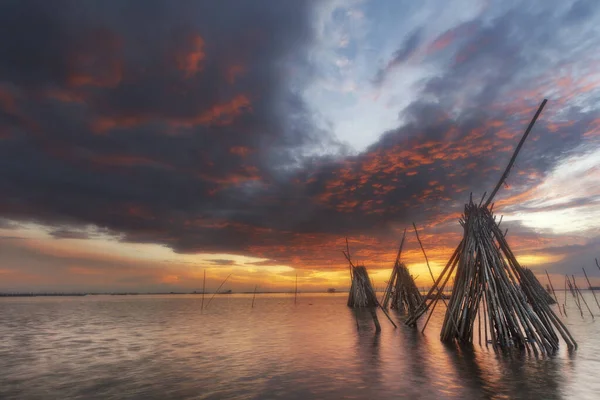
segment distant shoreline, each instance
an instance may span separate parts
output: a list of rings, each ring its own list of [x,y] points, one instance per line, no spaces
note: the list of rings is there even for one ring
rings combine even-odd
[[[78,293],[77,292],[65,293],[35,292],[13,292],[15,293],[5,292],[0,294],[0,298],[3,297],[72,297],[95,296],[99,295],[122,296],[153,295],[202,295],[202,292],[100,292]],[[205,292],[205,295],[253,294],[286,294],[293,295],[294,291],[259,291],[255,292],[251,291],[244,291],[242,292]],[[298,294],[314,294],[325,293],[329,294],[342,293],[348,293],[348,290],[337,290],[334,292],[329,292],[325,291],[306,291],[298,292]],[[582,291],[600,290],[600,287],[595,286],[591,288],[581,288]],[[564,292],[564,289],[556,289],[557,292]],[[448,297],[450,293],[443,293]],[[382,293],[384,291],[378,291],[378,293]]]
[[[154,295],[202,295],[202,292],[125,292],[121,293],[101,292],[96,292],[92,293],[0,293],[0,297],[77,297],[101,295],[120,296]],[[230,293],[220,292],[217,293],[213,292],[206,292],[205,295],[212,295],[217,294],[221,295],[242,294],[289,294],[293,296],[294,292],[263,292],[244,291],[246,292],[234,292]],[[328,293],[325,291],[302,291],[297,294],[309,294]],[[348,291],[337,291],[334,293],[348,293]]]

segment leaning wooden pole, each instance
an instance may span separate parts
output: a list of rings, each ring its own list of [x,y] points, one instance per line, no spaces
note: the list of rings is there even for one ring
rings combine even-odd
[[[227,277],[221,284],[210,299],[209,300],[207,304],[207,309],[214,298],[217,293],[218,295],[218,293],[221,288],[229,278],[231,275],[230,273]]]
[[[566,281],[568,285],[570,293],[571,293],[574,298],[575,305],[577,306],[580,312],[582,319],[584,318],[583,312],[578,298],[575,291],[570,279],[567,274],[566,276],[565,274]]]
[[[591,291],[596,302],[598,307],[600,308],[600,303],[599,303],[597,298],[593,287],[590,282],[584,267],[582,267],[588,286]]]
[[[574,276],[572,274],[573,284],[575,290],[578,295],[583,302],[586,307],[592,318],[593,320],[594,318],[594,316],[587,302],[581,293],[576,283]]]
[[[485,208],[490,205],[498,191],[507,178],[514,163],[517,157],[519,152],[541,113],[547,102],[547,99],[544,99],[540,105],[538,109],[533,118],[529,124],[524,134],[516,148],[514,153],[510,160],[508,165],[493,191],[488,198],[485,204]]]
[[[393,265],[391,274],[384,293],[382,299],[381,303],[382,307],[387,309],[395,283],[398,279],[398,269],[401,257],[401,255],[406,235],[406,227],[405,229],[403,235],[397,254],[395,261]]]
[[[547,276],[550,287],[557,305],[558,305],[559,312],[562,316],[562,312],[554,289],[549,275],[546,269],[545,272]]]
[[[255,307],[254,306],[254,305],[256,294],[257,289],[258,285],[256,285],[254,289],[254,291],[253,295],[251,308]]]
[[[428,260],[428,258],[425,251],[419,236],[417,228],[415,223],[413,221],[413,225],[416,236],[421,249],[423,254],[426,261],[426,264],[433,282],[435,285],[436,280],[433,274],[430,266]]]
[[[348,258],[351,259],[351,256],[349,248],[348,238],[346,236],[345,240],[346,244],[346,253],[348,254]],[[349,268],[351,280],[353,279],[353,267],[351,262],[349,262]]]
[[[424,248],[419,236],[417,228],[415,223],[413,221],[413,225],[417,239],[425,259],[434,286],[436,285],[436,281],[435,277],[434,277]],[[431,313],[428,319],[423,327],[421,332],[423,333],[431,316]],[[445,306],[448,307],[448,305],[443,297],[443,293],[441,293],[441,299]],[[451,321],[454,323],[454,320]],[[442,290],[443,292],[443,287]],[[432,312],[433,314],[433,309]]]

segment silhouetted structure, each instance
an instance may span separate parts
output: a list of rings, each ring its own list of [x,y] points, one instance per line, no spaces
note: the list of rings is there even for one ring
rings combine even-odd
[[[348,241],[346,238],[346,245],[347,251],[342,251],[349,263],[351,282],[351,286],[348,299],[348,306],[354,308],[368,308],[374,322],[377,333],[381,330],[380,324],[376,312],[376,307],[380,307],[390,322],[395,328],[397,327],[386,311],[382,308],[377,299],[376,294],[365,266],[355,266],[351,259]]]
[[[479,204],[475,204],[471,196],[465,207],[460,223],[464,229],[463,238],[429,292],[428,297],[437,290],[435,298],[423,303],[414,315],[407,320],[407,325],[415,325],[418,319],[431,307],[430,317],[452,273],[456,270],[456,277],[441,331],[441,340],[446,341],[473,342],[476,318],[478,322],[477,329],[480,343],[484,335],[486,345],[489,341],[495,348],[516,347],[546,354],[553,353],[558,349],[559,341],[555,328],[570,348],[576,347],[576,343],[564,325],[552,310],[545,298],[540,295],[538,290],[539,282],[532,280],[530,275],[521,267],[509,246],[492,212],[493,208],[492,200],[507,177],[518,153],[545,104],[544,100],[526,130],[500,180],[484,204],[485,193]]]
[[[407,268],[401,261],[401,254],[403,246],[405,240],[406,230],[405,230],[392,271],[388,284],[385,291],[382,303],[382,307],[387,308],[391,304],[391,308],[400,312],[408,311],[408,316],[412,315],[423,300],[422,296]]]
[[[348,299],[348,306],[354,308],[373,307],[377,307],[377,300],[376,295],[365,266],[351,266],[352,270],[351,277],[352,281]]]

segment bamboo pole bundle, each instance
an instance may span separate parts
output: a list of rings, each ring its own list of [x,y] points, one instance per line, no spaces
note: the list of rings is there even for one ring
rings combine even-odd
[[[349,263],[351,280],[351,286],[347,306],[354,308],[369,308],[378,333],[381,329],[375,309],[375,307],[379,307],[390,322],[395,328],[398,328],[387,312],[381,305],[377,299],[375,290],[374,290],[372,282],[369,278],[367,270],[365,266],[355,266],[350,257],[350,253],[347,238],[346,239],[347,252],[342,250],[342,252]]]
[[[376,307],[378,304],[375,292],[371,283],[366,267],[360,265],[358,266],[353,266],[352,282],[348,300],[348,306],[353,308]]]
[[[539,297],[543,298],[548,304],[556,304],[556,302],[549,292],[544,288],[533,272],[533,271],[528,268],[523,267],[523,273],[526,274],[528,279],[531,283],[534,290],[535,290]]]
[[[404,263],[400,263],[395,266],[396,273],[396,277],[392,299],[391,308],[401,312],[407,311],[409,316],[413,315],[423,300],[422,296],[407,268]]]
[[[546,354],[556,352],[559,342],[555,329],[563,338],[569,348],[577,346],[564,325],[539,293],[536,284],[520,265],[509,247],[505,237],[487,206],[473,203],[472,196],[465,208],[461,221],[464,231],[463,239],[427,296],[429,298],[437,290],[436,296],[427,302],[423,302],[414,315],[407,320],[407,324],[415,325],[418,319],[431,307],[433,311],[452,273],[456,270],[455,284],[446,312],[440,338],[445,341],[473,342],[474,324],[479,312],[484,312],[484,335],[490,335],[492,345],[497,348],[516,347]]]
[[[545,298],[539,294],[537,284],[518,262],[506,240],[506,232],[502,232],[492,213],[494,196],[505,182],[524,143],[546,103],[544,99],[519,142],[506,168],[491,194],[483,204],[485,193],[479,204],[474,204],[471,196],[460,221],[464,231],[463,238],[426,297],[431,300],[423,302],[415,314],[405,322],[409,325],[416,325],[417,320],[431,308],[430,318],[449,279],[456,269],[455,281],[441,331],[441,340],[448,341],[472,342],[475,319],[483,312],[485,338],[496,348],[516,347],[546,354],[556,352],[559,342],[556,330],[570,348],[576,348],[576,343],[562,322],[552,310]]]
[[[405,228],[403,236],[392,271],[390,278],[387,284],[382,302],[382,307],[387,308],[391,304],[391,308],[403,313],[407,310],[409,316],[413,314],[419,305],[423,300],[421,294],[405,264],[401,262],[401,255],[406,235],[406,230]]]

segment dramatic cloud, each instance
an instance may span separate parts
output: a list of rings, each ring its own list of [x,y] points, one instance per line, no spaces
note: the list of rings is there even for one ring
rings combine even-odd
[[[456,222],[471,191],[478,197],[495,185],[522,132],[543,97],[550,100],[496,204],[497,212],[550,211],[566,203],[570,208],[597,207],[597,189],[560,203],[542,184],[565,158],[599,148],[600,124],[597,118],[600,78],[597,74],[598,8],[594,2],[543,2],[527,8],[510,3],[486,7],[441,29],[425,19],[396,40],[397,46],[389,59],[373,61],[363,85],[379,94],[415,65],[428,72],[412,86],[415,96],[397,110],[397,127],[384,132],[365,151],[353,152],[333,135],[304,89],[329,77],[315,56],[323,46],[318,24],[324,12],[361,30],[369,28],[370,3],[352,2],[354,8],[339,11],[337,2],[259,0],[250,2],[148,1],[84,2],[66,1],[8,1],[0,6],[0,36],[11,39],[0,42],[0,191],[1,230],[29,222],[46,227],[53,239],[94,239],[107,234],[125,243],[160,243],[179,253],[213,253],[259,257],[253,267],[277,266],[342,271],[344,236],[350,236],[355,256],[377,267],[388,267],[403,228],[416,220],[437,268],[459,240],[460,230]],[[551,244],[558,236],[513,220],[506,223],[517,243],[528,254],[557,254]],[[359,53],[371,51],[341,34],[334,37],[345,56],[335,61],[338,68],[355,69]],[[206,265],[235,267],[236,261],[225,256],[206,261]],[[177,274],[152,274],[150,278],[177,284]],[[423,262],[414,242],[407,249],[408,260]],[[83,265],[70,272],[87,275]],[[578,243],[591,252],[591,242]]]

